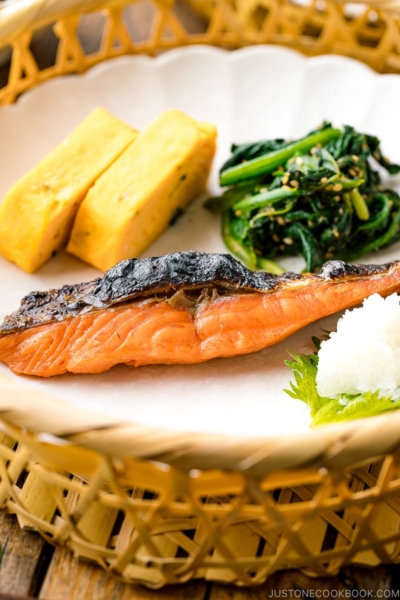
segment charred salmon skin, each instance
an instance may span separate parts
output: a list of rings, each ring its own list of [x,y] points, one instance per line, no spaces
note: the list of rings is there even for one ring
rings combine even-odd
[[[379,265],[350,265],[338,260],[326,263],[318,273],[301,275],[290,273],[280,276],[250,271],[229,255],[188,252],[170,254],[163,257],[125,260],[109,270],[103,278],[46,292],[33,292],[24,298],[18,311],[5,318],[0,328],[0,360],[7,364],[15,373],[48,377],[65,373],[100,373],[120,363],[136,366],[154,364],[183,364],[198,363],[217,357],[229,357],[256,351],[276,343],[316,320],[357,304],[375,292],[385,296],[400,290],[400,261]]]

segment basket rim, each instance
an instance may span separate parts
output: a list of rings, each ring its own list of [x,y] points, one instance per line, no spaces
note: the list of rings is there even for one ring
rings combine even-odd
[[[101,454],[123,459],[130,458],[151,460],[188,470],[200,470],[219,469],[226,471],[245,471],[261,476],[274,471],[307,469],[312,468],[341,469],[376,457],[398,452],[400,448],[400,411],[364,419],[323,426],[297,434],[263,435],[211,434],[158,428],[119,419],[75,407],[73,411],[68,403],[37,391],[24,385],[13,379],[0,375],[0,418],[6,428],[16,428],[33,435],[38,440],[56,446],[68,444],[96,451]],[[196,54],[202,52],[230,55],[232,60],[243,54],[259,54],[268,51],[294,54],[304,61],[349,61],[376,77],[393,78],[399,75],[380,75],[364,64],[354,59],[338,56],[321,56],[308,58],[290,49],[264,45],[243,48],[232,52],[218,48],[200,45],[171,50],[155,58],[139,56],[123,56],[113,61],[152,61],[165,62],[184,52]],[[89,77],[97,69],[101,70],[104,64],[98,64],[79,77]],[[51,80],[43,85],[52,85]]]
[[[87,13],[113,7],[126,5],[126,0],[63,0],[61,4],[58,0],[6,0],[0,7],[0,48],[9,44],[18,37],[28,32],[34,31],[72,14]],[[329,0],[334,3],[366,5],[378,10],[400,13],[400,0]],[[161,8],[169,5],[170,0],[151,0]],[[299,6],[304,4],[299,2]]]
[[[116,6],[125,4],[124,0],[112,0],[111,2],[106,0],[63,0],[60,7],[60,0],[6,0],[0,7],[0,47],[9,44],[16,38],[27,32],[36,30],[71,14],[95,11],[105,9],[111,5]]]

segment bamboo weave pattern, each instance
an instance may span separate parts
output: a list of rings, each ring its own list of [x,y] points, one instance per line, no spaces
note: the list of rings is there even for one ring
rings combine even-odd
[[[67,545],[79,556],[92,560],[119,578],[157,588],[165,584],[182,583],[192,578],[202,578],[247,586],[261,583],[274,571],[284,568],[300,568],[310,575],[323,576],[336,573],[342,565],[351,562],[372,566],[382,562],[386,564],[399,561],[400,459],[390,456],[369,466],[360,466],[342,471],[310,470],[273,474],[259,479],[214,471],[201,474],[186,474],[174,468],[166,471],[151,463],[132,459],[121,461],[85,451],[56,453],[44,444],[27,439],[22,433],[18,450],[14,450],[14,440],[4,436],[0,446],[0,501],[9,511],[17,514],[21,526],[34,527],[51,543]],[[79,474],[72,477],[65,470]]]
[[[356,421],[341,428],[322,428],[314,435],[264,440],[228,438],[152,430],[139,425],[114,423],[107,417],[77,410],[2,378],[0,382],[0,411],[5,431],[0,440],[0,507],[16,514],[21,526],[37,529],[50,543],[67,545],[79,556],[92,560],[117,577],[156,588],[169,583],[182,583],[192,578],[203,578],[247,586],[262,583],[271,573],[283,568],[299,568],[312,575],[323,576],[336,573],[342,565],[352,562],[368,565],[400,563],[400,474],[399,431],[400,413],[370,419],[360,428]],[[365,458],[376,455],[378,447],[385,458]]]
[[[208,20],[206,31],[200,34],[188,32],[175,10],[177,2],[173,0],[111,0],[107,1],[89,0],[79,3],[74,0],[66,0],[62,3],[53,1],[36,0],[30,4],[30,10],[18,6],[0,9],[0,47],[10,45],[12,53],[11,69],[7,86],[0,91],[0,104],[12,103],[20,93],[49,78],[68,73],[81,73],[101,61],[125,54],[145,53],[151,55],[163,50],[185,45],[202,43],[229,48],[261,43],[280,44],[310,55],[332,53],[350,56],[363,61],[379,72],[400,72],[400,23],[399,4],[397,0],[377,0],[373,3],[358,5],[328,0],[314,0],[299,4],[289,0],[189,0]],[[40,71],[31,48],[34,31],[54,23],[54,32],[58,39],[58,47],[55,65]],[[89,55],[85,55],[79,39],[79,27],[82,19],[88,12],[101,12],[105,19],[100,48]],[[153,21],[148,39],[138,41],[133,38],[125,23],[126,10],[139,4],[147,4],[153,12]]]

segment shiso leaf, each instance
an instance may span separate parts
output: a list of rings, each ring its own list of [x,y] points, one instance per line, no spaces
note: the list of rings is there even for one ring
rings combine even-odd
[[[291,382],[289,390],[284,390],[290,397],[303,401],[310,407],[310,413],[312,420],[311,427],[330,423],[334,423],[366,417],[374,416],[400,408],[400,399],[394,399],[389,396],[380,396],[379,391],[352,395],[342,394],[336,398],[321,397],[317,391],[316,380],[318,365],[318,357],[316,353],[308,355],[293,354],[289,353],[293,360],[286,360],[285,364],[294,372],[295,383]],[[319,348],[320,340],[313,338],[315,345]]]
[[[299,399],[306,403],[310,406],[312,419],[315,417],[329,399],[322,398],[318,393],[316,386],[316,379],[318,360],[318,356],[314,354],[308,356],[304,356],[297,354],[290,354],[293,360],[286,360],[285,364],[293,371],[296,383],[290,382],[290,390],[283,390],[290,396],[295,399]]]

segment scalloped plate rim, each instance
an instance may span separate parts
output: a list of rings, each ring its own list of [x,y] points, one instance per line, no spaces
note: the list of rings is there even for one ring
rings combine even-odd
[[[312,57],[307,57],[292,49],[271,45],[263,45],[248,47],[233,51],[226,50],[205,45],[195,45],[171,50],[157,57],[141,56],[137,55],[118,57],[96,65],[83,74],[66,75],[43,83],[22,95],[14,105],[4,108],[11,111],[23,109],[33,96],[38,93],[43,93],[47,88],[63,85],[67,82],[79,79],[88,80],[96,78],[99,74],[109,71],[114,65],[134,62],[138,62],[155,68],[170,63],[184,55],[193,55],[198,56],[202,54],[223,56],[231,62],[240,61],[241,57],[269,55],[280,55],[284,54],[291,57],[295,60],[303,63],[310,62],[317,64],[336,64],[340,63],[350,65],[359,72],[366,73],[368,77],[377,80],[393,81],[400,85],[400,77],[395,74],[388,74],[382,75],[375,72],[368,66],[354,59],[337,55],[324,55]],[[278,438],[284,438],[289,434],[259,436],[261,434],[219,433],[224,437],[237,439],[260,437],[266,441]],[[333,429],[339,434],[344,433],[349,426],[349,422],[344,423],[332,424],[319,429],[321,432]],[[363,420],[363,426],[370,422],[379,420],[383,424],[389,419],[393,418],[393,414],[387,414]],[[293,435],[309,435],[315,438],[316,430],[302,430]],[[194,431],[195,435],[209,437],[213,433]],[[55,402],[72,405],[56,397]],[[128,423],[136,424],[130,418]],[[136,423],[137,425],[149,426],[142,423]],[[169,432],[172,427],[168,427]]]

